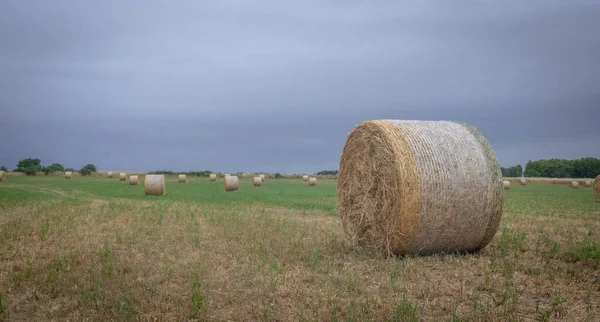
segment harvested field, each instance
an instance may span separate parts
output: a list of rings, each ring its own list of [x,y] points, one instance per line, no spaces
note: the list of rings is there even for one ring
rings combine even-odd
[[[337,210],[336,181],[321,179],[314,188],[297,179],[271,179],[259,189],[252,188],[252,179],[240,178],[239,192],[227,194],[221,185],[205,180],[191,180],[186,184],[177,184],[178,177],[166,177],[168,193],[162,197],[145,196],[143,185],[130,186],[102,177],[38,177],[14,176],[0,184],[0,320],[129,320],[274,321],[320,320],[471,321],[539,320],[600,321],[600,204],[595,202],[590,189],[570,189],[563,185],[514,185],[504,192],[504,211],[498,232],[487,247],[476,253],[380,258],[363,249],[350,246],[344,235]]]

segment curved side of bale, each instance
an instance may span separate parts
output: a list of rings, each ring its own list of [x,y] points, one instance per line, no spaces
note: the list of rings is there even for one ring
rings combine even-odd
[[[0,181],[5,181],[6,179],[6,172],[4,171],[0,171]]]
[[[511,189],[511,182],[509,181],[505,181],[507,180],[503,181],[503,188],[506,190]]]
[[[571,181],[568,186],[570,186],[568,187],[574,189],[578,188],[579,184],[578,181]]]
[[[72,172],[70,171],[68,171],[64,173],[64,177],[67,179],[71,179],[72,177]]]
[[[308,182],[309,186],[316,186],[317,184],[317,178],[312,177],[308,179]]]
[[[107,173],[107,177],[109,178],[113,178],[113,173],[114,172],[110,171],[108,172]]]
[[[491,146],[478,130],[467,124],[443,121],[417,121],[377,120],[360,123],[349,135],[341,157],[338,178],[338,204],[345,233],[355,243],[384,253],[398,254],[473,251],[485,247],[497,232],[502,213],[503,199],[503,182],[499,165]]]
[[[138,185],[139,181],[139,179],[137,175],[133,175],[129,177],[129,181],[130,185]]]
[[[264,180],[259,177],[253,177],[253,185],[256,186],[261,186],[263,181]]]
[[[593,195],[596,201],[599,202],[600,202],[600,175],[598,175],[595,179],[593,183],[592,192],[593,190]]]
[[[125,173],[120,173],[119,176],[120,181],[126,181],[127,179],[127,174]]]
[[[182,174],[178,175],[178,182],[182,183],[186,183],[187,179],[187,176],[185,174]]]
[[[306,182],[308,181],[309,177],[307,175],[303,175],[302,178],[303,181]]]
[[[238,190],[239,186],[239,180],[237,176],[233,176],[229,175],[224,177],[224,185],[225,191],[233,191]]]
[[[151,175],[149,174],[145,176],[144,187],[145,195],[151,195],[160,196],[166,194],[166,190],[165,175]]]
[[[260,174],[259,177],[262,182],[266,181],[265,180],[265,175],[264,174]]]
[[[216,181],[217,179],[217,175],[213,173],[209,175],[209,180],[212,181]]]

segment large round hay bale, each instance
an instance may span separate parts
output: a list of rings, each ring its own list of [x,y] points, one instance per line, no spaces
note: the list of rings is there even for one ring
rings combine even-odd
[[[571,181],[568,186],[573,189],[574,189],[578,188],[579,184],[578,181]]]
[[[598,175],[595,179],[593,183],[592,192],[593,190],[593,195],[596,201],[599,202],[600,202],[600,175]]]
[[[316,186],[317,184],[317,179],[313,177],[309,178],[308,182],[309,186]]]
[[[126,181],[127,179],[127,174],[125,173],[120,173],[119,176],[120,181]]]
[[[187,179],[186,175],[185,174],[182,174],[178,175],[178,182],[182,183],[186,183]]]
[[[260,174],[259,177],[262,182],[266,181],[265,180],[265,175],[264,174]]]
[[[506,191],[507,190],[511,188],[511,184],[510,181],[505,181],[507,180],[503,181],[503,187]]]
[[[590,180],[585,180],[583,186],[586,187],[591,187],[592,185],[592,181]]]
[[[166,194],[166,190],[165,175],[150,175],[150,174],[145,176],[144,185],[145,195],[151,195],[160,196]]]
[[[139,179],[137,175],[133,175],[129,177],[129,181],[130,185],[138,185],[139,181]]]
[[[256,186],[261,186],[263,181],[260,177],[253,177],[253,185]]]
[[[309,177],[307,175],[303,175],[302,178],[303,181],[306,182],[308,181]]]
[[[213,173],[209,175],[209,180],[212,181],[216,181],[217,179],[217,175]]]
[[[0,181],[5,181],[6,179],[6,172],[4,171],[0,171]]]
[[[496,233],[501,219],[504,195],[500,167],[489,143],[477,129],[467,124],[444,121],[375,120],[361,123],[349,135],[341,156],[337,187],[339,209],[345,233],[354,243],[388,254],[399,254],[475,251],[486,246]]]
[[[107,177],[109,178],[113,178],[113,173],[114,172],[110,171],[108,172],[107,173]]]
[[[225,191],[233,191],[238,190],[239,186],[239,180],[237,176],[233,176],[229,175],[224,177],[224,185]]]
[[[526,179],[522,178],[520,180],[520,184],[522,185],[526,185],[528,182]]]
[[[67,179],[71,179],[72,177],[72,172],[70,171],[68,171],[64,173],[64,177]]]

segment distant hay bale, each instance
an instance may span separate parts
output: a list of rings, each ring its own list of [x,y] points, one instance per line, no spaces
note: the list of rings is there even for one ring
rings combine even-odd
[[[504,195],[500,165],[490,144],[477,129],[467,124],[443,121],[374,120],[361,123],[348,136],[340,161],[337,190],[339,211],[345,233],[352,242],[380,253],[402,255],[419,253],[454,252],[476,251],[486,246],[497,232],[502,213]]]
[[[6,172],[4,171],[0,171],[0,181],[5,181],[6,179]]]
[[[228,173],[224,174],[224,178],[231,176],[229,175],[231,174]]]
[[[125,173],[120,173],[119,176],[120,181],[126,181],[127,179],[127,174]]]
[[[107,177],[109,178],[113,178],[113,173],[114,172],[110,171],[108,172],[107,173]]]
[[[526,179],[522,178],[520,180],[520,184],[522,185],[526,185],[528,182]]]
[[[503,187],[506,191],[507,190],[511,188],[511,184],[510,181],[505,181],[507,180],[503,181]]]
[[[592,187],[593,195],[594,197],[597,202],[600,202],[600,175],[598,175],[595,179],[593,183],[593,189]]]
[[[71,179],[72,177],[72,172],[70,171],[68,171],[64,173],[65,178],[67,179]]]
[[[145,195],[151,195],[160,196],[166,194],[166,190],[165,175],[150,175],[150,174],[145,176],[145,183],[144,185]]]
[[[186,183],[187,179],[186,175],[185,174],[182,174],[178,175],[178,182],[182,183]]]
[[[259,177],[262,182],[266,181],[265,180],[265,175],[264,174],[260,174],[260,176]]]
[[[256,186],[261,186],[263,181],[260,177],[253,177],[253,185]]]
[[[571,181],[568,186],[573,189],[574,189],[578,188],[579,184],[578,181]]]
[[[316,186],[317,184],[317,179],[313,177],[311,177],[308,182],[309,184],[309,186]]]
[[[225,191],[233,191],[238,190],[239,186],[239,180],[237,176],[233,176],[229,175],[224,177],[224,185]]]
[[[306,182],[308,181],[309,177],[307,175],[303,175],[302,178],[303,181]]]
[[[217,179],[217,175],[213,173],[209,175],[209,180],[212,181],[216,181]]]
[[[586,187],[591,187],[592,185],[592,181],[590,180],[585,180],[583,186]]]
[[[129,181],[130,185],[138,185],[139,181],[139,179],[137,175],[133,175],[129,177]]]

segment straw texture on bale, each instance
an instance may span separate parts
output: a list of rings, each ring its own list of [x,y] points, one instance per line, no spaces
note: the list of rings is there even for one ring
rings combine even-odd
[[[146,175],[144,185],[145,195],[151,195],[160,196],[166,194],[166,190],[165,175]]]
[[[265,180],[265,175],[263,174],[262,173],[259,177],[262,182],[266,181]]]
[[[503,187],[506,191],[507,190],[511,188],[511,184],[510,181],[505,181],[507,180],[503,181]]]
[[[130,185],[138,185],[139,181],[139,179],[137,175],[133,175],[129,177],[129,181]]]
[[[571,188],[575,189],[578,188],[579,184],[577,181],[571,181],[568,186]]]
[[[253,185],[256,186],[261,186],[263,181],[260,177],[253,177]]]
[[[309,186],[316,186],[317,182],[317,179],[313,177],[314,178],[309,178],[308,182],[309,184]]]
[[[306,182],[308,181],[309,177],[307,175],[303,175],[302,178],[303,181]]]
[[[182,174],[178,175],[178,182],[183,183],[185,183],[187,180],[187,178],[185,174]]]
[[[72,172],[70,171],[68,171],[64,173],[65,178],[70,179],[72,178]]]
[[[423,254],[440,252],[475,251],[485,247],[497,232],[502,213],[504,194],[500,166],[489,143],[478,130],[467,124],[444,121],[375,120],[361,123],[348,136],[340,161],[337,192],[340,214],[345,232],[352,242],[382,253],[401,255],[415,253]]]
[[[114,172],[110,171],[108,172],[107,173],[107,177],[109,178],[113,178],[113,173]]]
[[[592,181],[588,180],[585,180],[583,186],[586,187],[591,187],[592,185]]]
[[[238,190],[239,186],[239,180],[237,176],[233,176],[229,175],[224,177],[224,185],[225,191],[233,191]]]
[[[600,202],[600,175],[598,175],[595,179],[593,183],[593,187],[592,187],[594,199],[598,202]]]
[[[522,185],[526,185],[527,184],[527,180],[523,178],[520,179],[520,184]]]
[[[2,181],[6,180],[6,172],[4,171],[0,171],[0,181]]]
[[[120,181],[126,181],[127,179],[127,174],[125,173],[120,173],[119,177],[120,179]]]
[[[210,173],[209,180],[212,181],[216,181],[217,179],[217,175],[213,173],[211,175]]]

